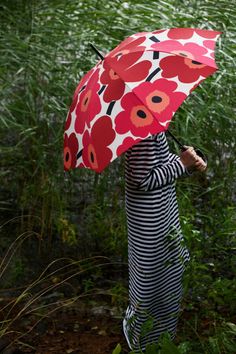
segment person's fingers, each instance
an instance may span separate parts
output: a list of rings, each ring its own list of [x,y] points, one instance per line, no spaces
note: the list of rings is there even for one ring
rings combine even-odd
[[[201,159],[199,159],[195,164],[195,168],[200,171],[203,172],[206,168],[207,166],[205,162]]]
[[[189,150],[188,153],[188,155],[195,161],[199,160],[198,159],[198,157],[195,151],[194,150]]]

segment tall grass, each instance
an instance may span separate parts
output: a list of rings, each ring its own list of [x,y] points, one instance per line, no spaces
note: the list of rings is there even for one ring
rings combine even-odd
[[[234,176],[235,121],[233,117],[234,96],[232,92],[233,88],[234,28],[235,12],[232,2],[226,1],[192,1],[191,5],[183,1],[152,1],[147,4],[143,1],[84,1],[77,3],[70,1],[53,1],[49,3],[42,1],[6,1],[1,7],[1,81],[1,157],[2,163],[1,174],[3,182],[1,187],[6,198],[1,202],[1,209],[11,209],[14,202],[14,213],[40,216],[40,224],[30,217],[21,221],[24,225],[27,220],[27,228],[36,229],[42,235],[51,236],[56,223],[64,214],[72,199],[67,199],[68,187],[64,183],[62,168],[62,138],[64,122],[74,89],[80,77],[97,61],[87,43],[94,42],[102,51],[107,52],[126,36],[137,31],[176,26],[186,26],[217,29],[224,32],[217,49],[217,61],[221,70],[213,78],[209,79],[190,97],[177,114],[173,128],[185,141],[199,146],[205,150],[209,157],[209,178],[214,187],[224,188],[224,197],[228,193],[229,201],[232,196],[231,184]],[[85,182],[86,194],[93,194],[93,180],[97,178],[97,184],[113,175],[113,166],[106,175],[99,177],[79,171],[74,172],[72,177],[74,184],[71,188],[73,195]]]
[[[216,50],[216,60],[220,70],[195,90],[178,111],[171,126],[172,131],[186,143],[200,147],[208,156],[209,166],[207,173],[179,181],[177,190],[183,230],[192,255],[191,272],[186,280],[192,292],[187,295],[187,309],[193,305],[202,319],[206,312],[231,320],[233,308],[230,299],[233,292],[233,251],[235,243],[236,218],[235,214],[236,188],[235,148],[236,144],[235,99],[235,29],[236,11],[233,2],[226,0],[194,0],[190,2],[183,0],[150,1],[138,0],[100,0],[66,1],[58,0],[46,1],[6,0],[0,4],[1,21],[0,26],[0,65],[1,85],[0,96],[1,182],[0,189],[2,197],[0,204],[2,222],[17,216],[18,222],[8,228],[3,228],[0,244],[4,248],[16,238],[16,234],[37,234],[38,241],[31,239],[25,244],[26,254],[30,261],[32,252],[36,255],[44,250],[50,260],[55,256],[64,257],[69,252],[79,257],[100,254],[126,258],[125,216],[123,207],[124,187],[122,158],[116,161],[99,176],[88,170],[73,171],[64,175],[62,161],[63,127],[74,90],[81,76],[95,64],[97,59],[87,43],[92,42],[105,54],[125,37],[135,32],[171,27],[196,27],[223,31]],[[199,297],[204,304],[200,311],[197,305]]]

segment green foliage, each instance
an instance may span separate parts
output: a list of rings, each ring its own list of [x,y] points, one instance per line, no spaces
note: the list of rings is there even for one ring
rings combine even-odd
[[[120,354],[122,349],[120,344],[117,344],[116,348],[113,350],[112,354]]]
[[[17,217],[10,227],[2,229],[1,252],[20,234],[38,236],[27,241],[12,265],[12,283],[24,274],[27,267],[35,267],[32,258],[41,259],[43,245],[48,257],[78,250],[77,257],[101,254],[122,262],[127,259],[126,223],[124,209],[124,199],[123,160],[118,159],[100,175],[82,169],[64,174],[62,168],[63,126],[74,91],[79,80],[98,60],[87,43],[92,42],[106,54],[125,37],[136,32],[171,27],[197,27],[224,31],[216,48],[216,61],[220,69],[213,77],[209,78],[192,93],[176,114],[170,129],[185,143],[200,147],[208,156],[208,171],[205,175],[198,174],[178,182],[177,190],[183,233],[192,257],[184,279],[185,289],[184,314],[188,321],[180,320],[180,331],[175,345],[167,338],[156,348],[154,343],[147,350],[159,353],[234,353],[233,337],[235,333],[232,314],[235,310],[235,232],[236,228],[235,189],[236,172],[235,165],[236,128],[234,113],[235,101],[235,24],[236,12],[233,2],[226,0],[215,1],[211,0],[168,0],[164,1],[124,0],[87,0],[76,2],[71,0],[33,1],[7,1],[0,5],[1,20],[0,27],[0,103],[1,144],[0,157],[1,195],[0,208],[2,222]],[[123,307],[123,285],[111,288],[113,301],[117,301]],[[87,292],[96,286],[96,279],[91,277],[81,281],[83,287]],[[96,270],[97,279],[101,279],[103,271]],[[83,266],[92,268],[91,261]],[[119,353],[121,349],[119,344],[115,350]],[[173,151],[176,146],[170,141]]]
[[[116,285],[111,288],[109,292],[111,296],[111,303],[114,307],[115,306],[120,309],[124,309],[127,301],[127,288],[125,288],[123,284],[118,282]]]

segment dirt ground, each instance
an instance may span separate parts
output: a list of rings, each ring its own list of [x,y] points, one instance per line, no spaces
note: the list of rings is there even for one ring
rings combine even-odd
[[[45,318],[35,325],[38,320],[35,315],[25,316],[18,322],[14,325],[14,330],[24,335],[18,340],[17,347],[23,353],[46,354],[111,354],[118,343],[122,346],[122,353],[128,353],[129,351],[122,332],[122,319],[121,315],[113,314],[114,310],[110,309],[104,304],[95,306],[78,302],[70,306],[64,307],[57,311],[53,314]],[[15,338],[16,334],[9,336]]]

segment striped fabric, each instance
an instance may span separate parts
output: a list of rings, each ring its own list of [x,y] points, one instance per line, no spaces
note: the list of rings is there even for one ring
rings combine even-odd
[[[128,228],[129,285],[129,304],[123,322],[124,333],[130,348],[136,351],[145,349],[146,343],[157,342],[161,333],[168,331],[173,339],[175,335],[182,294],[182,277],[185,265],[189,258],[189,254],[183,243],[179,219],[175,188],[175,180],[187,172],[186,171],[178,156],[170,153],[164,132],[160,134],[150,137],[134,146],[126,152],[125,162],[126,170],[126,208]]]

